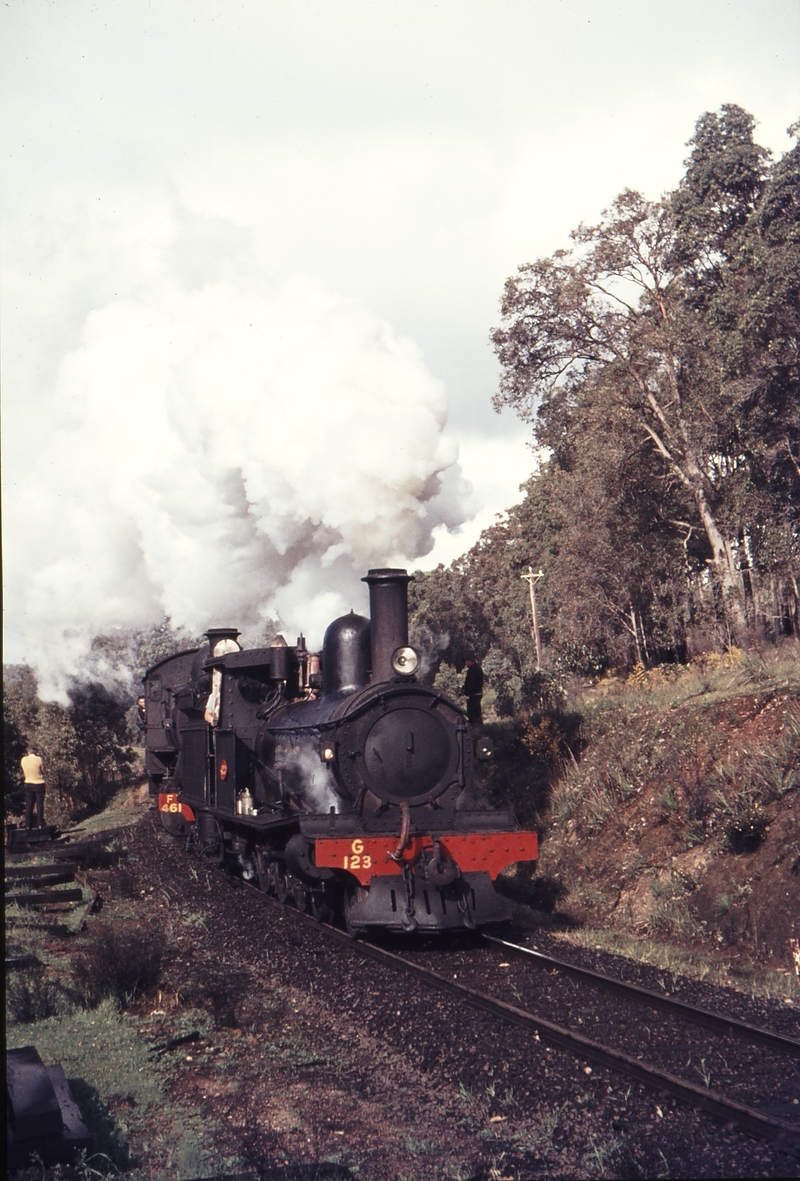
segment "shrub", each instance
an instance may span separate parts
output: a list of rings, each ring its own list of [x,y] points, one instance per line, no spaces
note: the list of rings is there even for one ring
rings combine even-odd
[[[125,780],[136,758],[134,751],[128,746],[127,700],[117,700],[102,684],[74,682],[69,687],[70,706],[69,713],[75,737],[74,755],[80,775],[79,781],[72,790],[76,799],[92,808],[101,807],[115,790],[114,785]]]
[[[530,755],[546,767],[551,768],[556,766],[563,752],[563,744],[565,740],[564,730],[556,717],[544,715],[534,717],[522,715],[519,724],[519,731],[522,742]]]
[[[504,873],[499,876],[496,883],[500,892],[513,899],[545,914],[553,914],[557,905],[568,895],[568,889],[559,878],[547,875],[532,876],[534,863],[518,863],[515,873]]]
[[[464,678],[453,665],[442,662],[439,667],[433,683],[434,688],[439,689],[458,703]]]
[[[566,696],[566,692],[563,676],[558,672],[537,671],[529,674],[522,678],[520,690],[520,701],[522,706],[527,706],[539,710],[558,710],[563,706]]]
[[[54,981],[46,977],[43,964],[36,964],[29,968],[18,970],[7,982],[7,1016],[14,1023],[27,1024],[40,1021],[64,1011],[66,1004],[66,997],[63,989]]]
[[[579,644],[573,641],[565,641],[557,648],[553,662],[554,667],[559,671],[575,673],[583,676],[596,677],[602,674],[608,668],[608,658],[606,654],[585,644]]]
[[[130,932],[101,928],[94,937],[92,945],[78,961],[75,970],[75,984],[80,1002],[87,1008],[95,1008],[104,998],[109,998],[122,1007],[133,1002],[137,997],[155,986],[160,978],[163,964],[165,949],[164,936],[154,932]]]
[[[730,850],[734,853],[740,853],[753,851],[761,841],[769,821],[768,817],[758,803],[750,801],[739,804],[731,814],[725,827],[725,835]]]

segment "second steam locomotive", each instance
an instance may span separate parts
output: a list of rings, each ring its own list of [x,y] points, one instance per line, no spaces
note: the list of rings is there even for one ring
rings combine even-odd
[[[190,846],[278,897],[325,920],[339,911],[353,934],[379,927],[408,932],[471,928],[508,919],[511,906],[493,887],[498,874],[509,864],[538,857],[537,834],[519,830],[512,814],[489,809],[482,801],[478,782],[480,761],[491,757],[491,743],[474,731],[463,710],[441,692],[417,680],[420,656],[408,643],[407,573],[402,569],[377,569],[369,571],[370,619],[351,612],[328,625],[320,655],[308,651],[302,636],[292,648],[279,635],[269,648],[240,649],[235,628],[209,630],[207,646],[165,659],[145,676],[147,763],[151,793],[157,795],[163,824],[170,831],[187,834]]]

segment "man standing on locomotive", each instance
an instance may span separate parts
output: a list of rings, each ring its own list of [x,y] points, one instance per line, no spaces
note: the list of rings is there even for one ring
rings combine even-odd
[[[473,655],[469,655],[465,660],[467,671],[461,694],[467,698],[466,708],[469,721],[477,726],[482,726],[482,696],[484,677],[483,671]]]
[[[212,728],[216,728],[219,722],[221,689],[222,685],[222,670],[214,669],[212,676],[212,690],[207,701],[204,713],[204,719]],[[232,639],[225,638],[218,641],[214,646],[212,656],[217,657],[241,650],[241,645]]]
[[[36,748],[31,747],[28,752],[21,760],[21,767],[24,775],[25,793],[25,828],[44,827],[43,804],[46,784],[45,780],[43,763]],[[33,823],[34,810],[36,815],[36,824]]]
[[[137,699],[136,723],[139,734],[139,739],[140,745],[144,745],[146,738],[146,700],[144,696],[139,696]]]

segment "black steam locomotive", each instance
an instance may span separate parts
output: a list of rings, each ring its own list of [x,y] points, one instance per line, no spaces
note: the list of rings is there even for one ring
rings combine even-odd
[[[353,934],[372,928],[431,931],[477,926],[509,918],[509,903],[494,890],[493,881],[507,864],[538,857],[537,834],[518,830],[513,815],[482,806],[477,772],[480,761],[491,757],[491,742],[475,733],[463,710],[440,692],[415,680],[421,657],[408,643],[407,585],[411,578],[404,570],[378,569],[369,571],[370,619],[353,613],[332,621],[325,634],[321,656],[308,652],[302,635],[293,648],[279,635],[269,648],[241,650],[233,628],[208,630],[208,646],[168,658],[149,670],[145,677],[147,769],[165,829],[187,837],[191,848],[322,920],[340,911]]]

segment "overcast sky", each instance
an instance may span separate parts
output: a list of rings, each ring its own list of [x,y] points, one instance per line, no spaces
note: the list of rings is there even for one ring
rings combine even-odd
[[[460,554],[512,502],[533,465],[526,427],[490,408],[498,374],[489,342],[504,281],[519,265],[567,244],[569,229],[598,215],[624,186],[655,198],[678,182],[695,120],[728,101],[756,116],[758,140],[780,155],[791,146],[784,129],[800,116],[800,7],[795,0],[674,1],[632,0],[378,0],[224,0],[6,0],[1,9],[3,144],[2,324],[6,661],[31,660],[52,689],[96,630],[144,624],[165,615],[196,629],[231,621],[253,632],[273,615],[317,642],[333,614],[364,603],[358,577],[368,566],[401,560],[424,567]]]

